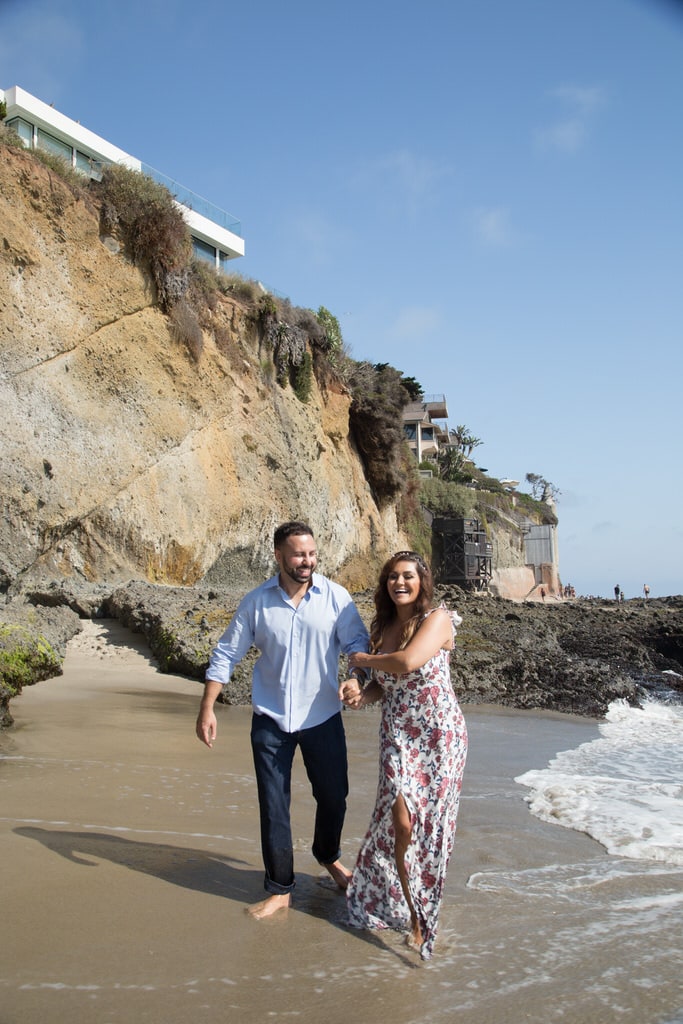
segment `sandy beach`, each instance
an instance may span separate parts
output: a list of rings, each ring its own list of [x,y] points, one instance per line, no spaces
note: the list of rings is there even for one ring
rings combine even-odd
[[[371,935],[347,928],[344,897],[326,879],[310,853],[313,805],[301,763],[297,762],[292,802],[298,884],[293,909],[267,921],[253,921],[244,908],[263,897],[257,807],[248,736],[250,709],[220,707],[218,744],[209,752],[193,736],[200,684],[158,672],[143,641],[112,621],[89,622],[70,646],[63,676],[28,688],[12,705],[16,726],[0,736],[0,845],[3,883],[0,1024],[83,1024],[293,1021],[303,1024],[416,1024],[420,1022],[528,1022],[670,1024],[683,1021],[683,926],[678,911],[683,871],[610,856],[587,836],[537,820],[530,814],[516,776],[597,735],[597,722],[565,715],[465,706],[471,742],[458,830],[434,960],[423,965],[394,932]],[[377,710],[346,714],[351,786],[343,858],[351,866],[369,819],[377,778]]]

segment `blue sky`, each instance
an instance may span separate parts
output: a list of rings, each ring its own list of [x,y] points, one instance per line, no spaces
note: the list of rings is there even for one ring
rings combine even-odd
[[[248,254],[233,266],[303,306],[326,306],[337,316],[353,358],[389,363],[421,382],[427,394],[446,394],[451,425],[466,424],[482,442],[477,463],[497,477],[544,476],[560,488],[560,575],[580,593],[610,595],[617,582],[631,598],[648,582],[654,595],[683,593],[683,475],[680,470],[683,297],[683,7],[672,0],[426,0],[419,6],[403,2],[261,2],[140,0],[0,0],[0,86],[18,85],[241,219]]]

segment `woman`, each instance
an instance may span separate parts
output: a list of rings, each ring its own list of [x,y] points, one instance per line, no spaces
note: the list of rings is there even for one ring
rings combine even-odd
[[[417,553],[407,550],[393,555],[382,568],[374,597],[376,613],[371,626],[371,654],[355,653],[348,659],[351,670],[370,670],[373,678],[363,690],[354,680],[341,685],[341,698],[348,707],[359,708],[381,699],[380,774],[376,806],[347,891],[350,921],[355,927],[408,929],[406,942],[426,960],[432,956],[446,871],[453,844],[461,784],[467,749],[466,725],[450,682],[449,657],[454,645],[455,626],[463,620],[455,613],[433,606],[433,582],[429,567]]]

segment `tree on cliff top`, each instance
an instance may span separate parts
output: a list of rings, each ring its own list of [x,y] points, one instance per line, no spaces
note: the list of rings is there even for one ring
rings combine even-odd
[[[373,364],[363,361],[350,364],[347,374],[347,381],[352,397],[350,412],[350,431],[364,464],[368,481],[380,507],[394,499],[404,490],[405,478],[402,455],[405,447],[402,414],[411,397],[403,385],[401,372],[386,363]]]
[[[526,482],[530,484],[532,489],[532,496],[535,500],[546,502],[550,500],[554,501],[561,493],[560,489],[542,476],[534,473],[527,473],[525,478]]]

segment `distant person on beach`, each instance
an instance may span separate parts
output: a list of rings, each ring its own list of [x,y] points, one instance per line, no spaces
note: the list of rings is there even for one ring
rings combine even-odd
[[[621,590],[620,585],[616,584],[614,588],[614,592],[615,600],[619,601]]]
[[[370,669],[373,677],[363,690],[355,679],[343,683],[339,690],[346,705],[355,709],[381,700],[380,775],[374,812],[346,892],[350,923],[358,928],[406,930],[406,943],[426,960],[432,956],[447,868],[454,840],[462,777],[467,753],[467,733],[464,719],[451,685],[449,660],[455,641],[455,627],[463,620],[454,612],[433,605],[433,582],[430,568],[418,553],[405,551],[393,555],[382,568],[374,597],[376,613],[371,626],[371,654],[355,654],[348,660],[352,668]]]
[[[643,590],[643,591],[645,599],[649,599],[650,589],[649,585],[645,584],[644,583]]]
[[[266,898],[249,909],[254,918],[264,918],[290,905],[295,884],[290,813],[291,770],[295,751],[299,746],[317,806],[312,851],[340,888],[346,888],[351,874],[340,862],[340,844],[348,791],[347,754],[339,694],[338,667],[340,654],[368,650],[368,633],[347,590],[316,572],[317,554],[312,528],[299,520],[281,524],[274,533],[274,556],[280,572],[245,596],[212,653],[196,725],[197,737],[212,748],[218,727],[213,703],[252,644],[261,652],[253,670],[251,739],[259,801]]]

